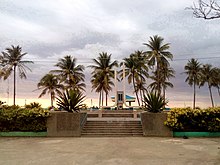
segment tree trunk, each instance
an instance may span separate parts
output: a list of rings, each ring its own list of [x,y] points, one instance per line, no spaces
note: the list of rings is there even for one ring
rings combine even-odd
[[[107,102],[108,99],[107,95],[108,95],[106,91],[106,107],[108,105]]]
[[[141,88],[140,90],[140,94],[141,102],[141,106],[143,106],[143,99],[141,91]]]
[[[164,102],[166,99],[166,95],[165,86],[163,86],[163,96]],[[165,105],[163,107],[165,110]]]
[[[193,100],[193,109],[195,109],[195,103],[196,91],[196,86],[195,88],[196,85],[194,81],[193,88],[194,93]]]
[[[104,100],[103,95],[103,89],[102,91],[102,107],[103,105]]]
[[[158,92],[158,94],[161,95],[160,80],[159,82],[160,78],[160,70],[161,72],[160,68],[159,61],[157,61],[157,65],[156,76],[157,86],[158,90],[157,88]]]
[[[99,109],[101,105],[101,92],[100,90],[99,99]]]
[[[51,92],[51,107],[53,107],[53,96]]]
[[[15,101],[16,91],[16,66],[14,66],[14,88],[13,101],[13,105],[15,105]]]
[[[134,74],[133,76],[133,85],[135,92],[138,103],[138,106],[140,106],[140,103],[139,99],[135,85]],[[126,101],[125,99],[124,101]],[[125,93],[125,95],[126,95],[126,94]]]
[[[219,96],[220,96],[220,90],[219,86],[217,87]]]
[[[211,86],[209,85],[210,98],[211,99],[212,107],[214,107],[213,96],[212,95]]]

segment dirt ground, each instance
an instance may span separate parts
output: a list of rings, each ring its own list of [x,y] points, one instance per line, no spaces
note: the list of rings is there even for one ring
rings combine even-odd
[[[191,138],[187,139],[177,138],[141,137],[119,137],[89,138],[85,137],[73,138],[21,138],[13,137],[15,138],[0,137],[0,165],[220,165],[220,138]]]

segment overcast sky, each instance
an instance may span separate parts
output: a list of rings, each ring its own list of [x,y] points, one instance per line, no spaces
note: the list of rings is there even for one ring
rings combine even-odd
[[[130,0],[48,0],[0,0],[0,51],[4,51],[7,46],[14,45],[20,45],[23,49],[23,51],[28,53],[26,59],[34,61],[35,65],[28,65],[33,69],[28,75],[28,80],[18,80],[18,84],[17,97],[24,103],[25,98],[29,102],[34,101],[38,102],[43,101],[37,99],[39,92],[32,92],[41,78],[52,69],[57,60],[67,55],[72,55],[77,58],[77,63],[87,66],[91,63],[91,59],[97,57],[100,52],[104,51],[112,54],[112,58],[120,61],[136,50],[146,50],[148,49],[142,44],[148,42],[150,36],[159,35],[163,37],[165,42],[171,44],[170,51],[175,55],[171,65],[176,71],[176,78],[171,80],[174,85],[174,89],[168,89],[167,94],[170,106],[192,106],[192,88],[185,83],[186,76],[182,74],[184,66],[189,58],[198,58],[200,62],[213,64],[215,66],[220,67],[219,61],[220,59],[220,25],[218,19],[208,21],[194,18],[191,11],[184,9],[192,4],[193,0],[140,0],[136,1]],[[211,106],[207,88],[203,87],[198,90],[197,106]],[[1,81],[0,96],[3,100],[8,100],[7,87],[12,98],[12,78],[8,81]],[[87,92],[87,96],[88,100],[97,98],[97,94],[91,92],[90,75],[90,71],[87,67],[85,71],[86,76]],[[216,89],[213,89],[216,104],[220,105],[220,98],[217,96]],[[131,88],[128,89],[127,94],[133,95]],[[45,96],[44,99],[50,98]]]

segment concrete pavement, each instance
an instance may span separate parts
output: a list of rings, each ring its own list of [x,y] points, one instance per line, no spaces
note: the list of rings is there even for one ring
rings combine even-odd
[[[83,137],[77,138],[21,138],[13,137],[15,138],[0,137],[0,165],[195,165],[220,165],[220,138],[191,138],[187,139],[177,138],[138,137],[121,137],[87,138]]]

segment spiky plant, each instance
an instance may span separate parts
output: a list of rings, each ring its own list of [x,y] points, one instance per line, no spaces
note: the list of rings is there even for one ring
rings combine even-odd
[[[25,108],[31,108],[29,109],[36,108],[41,108],[41,104],[36,102],[32,102],[32,103],[25,105]]]
[[[144,98],[145,110],[149,112],[156,113],[161,112],[167,103],[161,95],[156,92],[151,92],[144,96]]]
[[[70,89],[58,95],[60,97],[57,97],[57,104],[60,108],[69,112],[79,112],[85,97],[82,93],[83,92],[81,92],[77,90]]]

